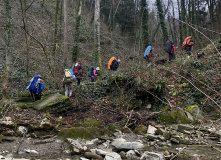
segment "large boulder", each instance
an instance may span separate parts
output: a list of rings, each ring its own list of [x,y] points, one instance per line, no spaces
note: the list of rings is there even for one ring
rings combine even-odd
[[[176,108],[172,109],[170,109],[172,110],[167,113],[163,113],[159,114],[159,119],[162,125],[163,124],[178,124],[176,123],[188,124],[192,122],[192,120],[188,118],[183,110]]]
[[[40,111],[43,110],[52,109],[50,110],[58,112],[66,109],[71,105],[71,99],[70,101],[69,97],[62,95],[58,93],[54,94],[52,94],[45,97],[40,100],[37,101],[32,104],[31,107],[35,108],[35,109]]]
[[[124,139],[122,138],[118,138],[114,140],[111,145],[115,147],[116,149],[121,150],[134,150],[143,149],[144,147],[144,145],[142,143],[138,142],[128,142]]]

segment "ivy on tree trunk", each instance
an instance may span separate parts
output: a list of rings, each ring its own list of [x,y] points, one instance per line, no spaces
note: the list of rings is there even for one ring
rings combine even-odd
[[[165,17],[163,9],[161,0],[156,0],[157,7],[158,11],[159,19],[160,17],[160,22],[163,34],[163,40],[166,42],[167,41],[169,37],[168,32],[165,21]]]

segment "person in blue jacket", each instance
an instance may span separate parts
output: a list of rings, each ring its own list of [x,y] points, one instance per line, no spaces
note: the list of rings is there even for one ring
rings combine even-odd
[[[145,51],[144,54],[143,58],[147,60],[149,63],[151,60],[151,59],[154,55],[154,48],[153,48],[150,46],[148,46]]]
[[[35,101],[40,100],[41,98],[41,93],[43,89],[43,77],[42,79],[41,75],[35,75],[31,80],[29,86],[25,89],[28,90],[29,90],[31,95],[32,100]]]

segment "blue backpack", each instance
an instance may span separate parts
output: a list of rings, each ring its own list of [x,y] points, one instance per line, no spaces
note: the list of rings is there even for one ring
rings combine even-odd
[[[39,87],[39,84],[41,80],[41,76],[37,75],[36,74],[33,78],[33,80],[32,80],[30,85],[29,88],[30,90],[37,91]]]

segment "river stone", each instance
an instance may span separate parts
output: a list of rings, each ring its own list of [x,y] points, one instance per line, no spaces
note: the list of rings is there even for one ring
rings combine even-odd
[[[146,134],[146,137],[147,139],[152,141],[158,138],[158,136],[151,134]]]
[[[84,156],[87,158],[92,159],[103,160],[103,157],[99,155],[89,152],[85,152]]]
[[[7,126],[8,127],[14,127],[15,123],[13,122],[11,117],[6,117],[2,119],[0,119],[0,124],[3,125]]]
[[[184,132],[184,130],[189,131],[193,131],[194,129],[194,127],[190,125],[186,124],[178,124],[178,126],[177,130],[180,132]]]
[[[125,149],[130,150],[143,149],[144,147],[144,145],[142,143],[138,142],[126,142],[126,140],[122,138],[118,138],[114,140],[111,144],[112,145],[116,148],[119,149]]]
[[[17,130],[17,133],[22,135],[26,135],[28,131],[28,129],[27,128],[23,126],[19,126]]]
[[[133,150],[129,150],[126,154],[126,156],[127,160],[133,160],[137,158],[136,155],[135,151]]]
[[[163,135],[165,133],[163,132],[167,132],[162,128],[159,128],[154,132],[158,135]]]
[[[155,131],[158,129],[150,125],[148,127],[147,134],[155,134]]]
[[[94,154],[103,155],[104,156],[108,154],[109,152],[99,149],[95,148],[97,149],[90,149],[90,151]]]
[[[52,126],[49,119],[45,118],[43,119],[42,120],[40,124],[40,128],[47,130],[49,130],[53,127]]]
[[[58,93],[54,94],[52,94],[45,97],[40,100],[37,101],[32,104],[31,107],[35,108],[35,109],[40,111],[43,110],[50,108],[61,106],[62,106],[63,109],[71,104],[71,102],[69,98],[65,96]]]
[[[179,141],[177,139],[173,138],[170,139],[172,143],[179,144]]]
[[[70,138],[67,138],[67,140],[72,147],[74,152],[78,153],[82,153],[80,152],[85,150],[87,149],[83,147],[78,141],[79,140],[74,140]],[[88,158],[87,156],[86,158]]]
[[[118,153],[112,152],[110,153],[109,153],[105,156],[104,160],[122,160],[120,155]]]
[[[140,160],[165,160],[164,157],[163,153],[159,153],[151,152],[145,151],[147,152],[143,152],[145,153],[141,156]]]

